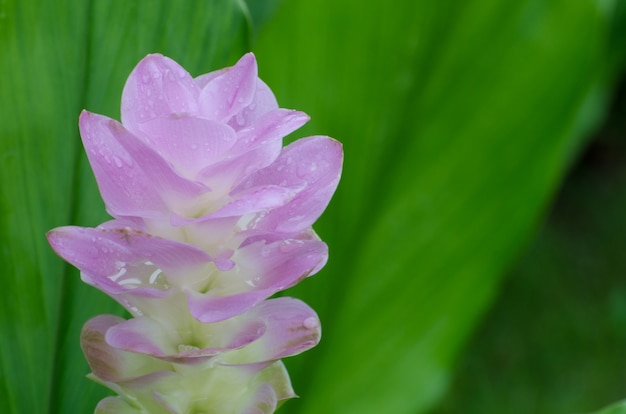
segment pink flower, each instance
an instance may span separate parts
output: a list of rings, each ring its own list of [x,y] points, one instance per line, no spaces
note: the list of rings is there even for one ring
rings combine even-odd
[[[204,401],[198,409],[225,412],[273,412],[280,400],[294,396],[279,359],[302,352],[318,343],[321,331],[316,313],[305,304],[292,298],[266,299],[320,270],[327,261],[327,247],[310,227],[327,206],[341,174],[342,150],[339,142],[320,136],[301,139],[283,148],[281,139],[308,121],[306,113],[279,108],[270,89],[258,78],[255,57],[247,53],[234,66],[194,78],[170,58],[150,54],[136,66],[126,83],[122,97],[122,123],[84,111],[79,122],[83,142],[108,212],[115,218],[95,228],[61,227],[47,233],[51,245],[58,254],[81,270],[81,279],[119,301],[134,317],[128,321],[107,314],[93,319],[83,328],[82,344],[95,379],[119,393],[121,397],[102,400],[98,412],[132,412],[136,404],[162,412],[187,412],[192,401]],[[240,407],[222,411],[224,395],[213,395],[205,383],[218,382],[224,387],[247,387],[249,401]],[[171,387],[188,382],[187,390],[172,394]]]

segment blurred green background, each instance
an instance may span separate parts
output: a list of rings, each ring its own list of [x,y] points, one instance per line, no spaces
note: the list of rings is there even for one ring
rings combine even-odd
[[[287,361],[299,398],[280,408],[283,413],[525,413],[590,412],[626,397],[626,254],[626,168],[624,70],[626,59],[626,2],[619,0],[465,0],[400,0],[387,4],[348,0],[214,0],[175,2],[164,0],[0,0],[0,266],[4,298],[0,302],[0,413],[89,413],[107,390],[83,378],[88,370],[79,348],[78,334],[83,323],[93,315],[121,310],[105,296],[81,283],[76,272],[52,254],[43,234],[50,228],[69,224],[94,226],[107,219],[76,130],[81,108],[119,118],[119,100],[125,79],[142,56],[155,51],[171,56],[196,76],[232,63],[249,49],[258,57],[260,75],[274,91],[281,106],[309,112],[313,120],[289,139],[311,134],[331,135],[345,144],[344,174],[338,192],[315,229],[330,246],[331,261],[323,271],[287,293],[311,303],[322,319],[325,337],[318,348]]]

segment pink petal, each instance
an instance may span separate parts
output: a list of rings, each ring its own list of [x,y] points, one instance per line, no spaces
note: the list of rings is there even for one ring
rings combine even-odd
[[[309,116],[303,112],[284,109],[277,109],[266,114],[259,119],[253,124],[237,132],[238,140],[230,152],[233,155],[238,155],[247,152],[260,146],[272,142],[280,140],[287,135],[296,130],[310,120]]]
[[[225,67],[199,76],[193,79],[198,87],[202,90],[209,82],[218,77],[223,75],[231,69],[231,67]]]
[[[191,76],[176,62],[159,54],[152,54],[144,58],[135,68],[130,75],[126,83],[122,94],[121,115],[123,124],[131,131],[137,132],[141,123],[163,116],[178,113],[196,113],[198,109],[197,102],[200,90]]]
[[[343,157],[341,143],[330,138],[317,136],[298,140],[286,147],[276,161],[268,167],[259,171],[248,180],[242,183],[233,193],[241,189],[252,188],[272,184],[279,184],[283,186],[294,186],[299,185],[304,188],[285,206],[272,210],[255,222],[256,228],[263,231],[276,231],[286,233],[296,233],[310,227],[325,209],[336,189],[340,177]]]
[[[257,78],[256,86],[256,90],[253,101],[230,120],[229,124],[236,130],[250,126],[257,122],[261,117],[270,112],[278,109],[278,105],[275,96],[269,87],[261,80]]]
[[[109,211],[114,216],[159,217],[171,210],[183,215],[194,214],[193,207],[189,206],[192,199],[209,190],[204,186],[187,180],[178,175],[167,161],[115,121],[103,116],[83,111],[80,117],[81,134],[102,195]]]
[[[236,130],[247,127],[254,124],[258,119],[269,112],[278,109],[278,105],[275,97],[271,89],[260,79],[256,79],[256,90],[252,102],[244,108],[229,121],[229,124]],[[212,80],[226,73],[231,68],[226,68],[208,73],[195,78],[196,84],[202,89]]]
[[[320,322],[316,313],[306,304],[298,300],[287,297],[282,297],[265,301],[252,309],[250,317],[257,318],[265,323],[266,328],[262,336],[257,340],[244,347],[225,354],[219,361],[223,364],[249,364],[272,361],[304,352],[318,344],[321,336]]]
[[[114,133],[114,121],[102,116],[83,111],[80,117],[80,130],[84,145],[102,196],[109,212],[112,216],[123,215],[134,215],[147,217],[159,215],[166,207],[146,174],[118,141]]]
[[[107,343],[115,348],[133,352],[155,356],[165,355],[167,351],[163,349],[163,344],[167,344],[167,332],[163,331],[162,326],[154,320],[147,317],[137,317],[119,323],[107,330],[105,337]]]
[[[225,122],[244,108],[252,103],[256,89],[257,83],[257,66],[253,53],[249,53],[244,56],[232,67],[219,76],[209,81],[200,93],[198,100],[201,113],[208,118],[220,121]]]
[[[157,370],[167,368],[167,364],[154,359],[146,355],[128,352],[110,346],[105,340],[105,336],[108,329],[124,321],[124,319],[113,315],[100,315],[89,320],[84,326],[81,333],[81,346],[88,362],[94,374],[102,380],[116,382],[140,377]]]
[[[243,180],[260,169],[270,165],[280,154],[282,147],[282,141],[274,141],[253,149],[243,154],[232,157],[228,157],[217,163],[202,170],[198,176],[198,180],[211,188],[215,193],[228,194]]]
[[[271,292],[267,289],[263,290],[246,291],[232,295],[226,296],[212,296],[191,290],[186,291],[190,311],[195,318],[204,323],[216,323],[241,314],[264,300],[276,292]]]
[[[204,217],[207,218],[219,218],[241,216],[246,214],[258,212],[279,207],[284,205],[295,196],[296,192],[294,189],[271,185],[266,187],[255,188],[245,191],[240,192],[234,196],[235,200],[218,210]]]
[[[269,244],[258,241],[237,250],[232,260],[237,264],[233,270],[221,273],[212,283],[206,294],[190,290],[186,291],[190,312],[199,321],[207,323],[220,321],[241,314],[277,292],[287,289],[318,270],[327,259],[327,247],[323,242],[315,240],[283,240]]]
[[[85,282],[92,285],[113,296],[130,292],[137,295],[151,297],[164,297],[171,286],[181,286],[194,285],[209,277],[206,268],[211,259],[206,253],[194,246],[153,236],[130,228],[110,229],[94,229],[69,226],[55,229],[48,233],[48,240],[57,254],[81,270],[81,276]]]
[[[225,124],[210,120],[182,115],[172,115],[170,116],[157,118],[142,124],[141,128],[144,133],[142,137],[150,147],[154,148],[163,158],[171,162],[176,168],[180,172],[190,179],[195,179],[198,172],[204,168],[220,160],[235,142],[237,137],[234,131]]]
[[[271,164],[278,156],[282,148],[282,138],[300,127],[309,120],[309,116],[302,112],[280,109],[269,112],[262,117],[254,124],[238,132],[236,142],[228,153],[228,157],[222,161],[206,167],[200,174],[198,179],[212,188],[229,192],[245,178],[259,170]]]

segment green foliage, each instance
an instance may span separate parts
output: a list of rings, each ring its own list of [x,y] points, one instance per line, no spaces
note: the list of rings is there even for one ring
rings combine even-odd
[[[624,397],[626,390],[624,379],[626,368],[626,257],[623,252],[626,241],[626,146],[623,133],[626,128],[626,101],[622,84],[613,103],[609,115],[564,182],[539,233],[505,281],[494,305],[466,348],[457,368],[453,385],[435,413],[440,414],[473,413],[540,414],[588,412]]]
[[[494,1],[443,2],[396,1],[393,8],[381,3],[365,5],[358,1],[294,1],[286,3],[262,32],[256,46],[262,73],[284,104],[301,108],[313,115],[310,131],[327,133],[343,141],[346,154],[344,177],[334,203],[317,229],[331,246],[331,260],[327,271],[294,291],[320,311],[325,330],[323,344],[292,367],[300,394],[315,397],[288,403],[287,411],[310,413],[408,413],[424,410],[439,396],[447,383],[451,364],[461,345],[492,297],[501,276],[527,240],[587,130],[602,109],[610,17],[593,2],[525,1],[513,4]]]
[[[612,405],[601,410],[597,411],[591,414],[622,414],[626,413],[626,402],[621,402]]]
[[[622,62],[623,2],[523,0],[511,3],[488,0],[449,1],[401,0],[388,4],[346,0],[237,1],[59,0],[4,0],[0,5],[0,256],[4,297],[0,304],[0,413],[88,412],[107,391],[83,378],[88,371],[77,342],[81,325],[92,315],[119,311],[119,306],[80,282],[78,274],[55,257],[44,239],[45,230],[65,224],[96,225],[106,217],[82,149],[75,125],[81,108],[117,118],[122,84],[134,65],[147,53],[159,52],[174,58],[196,75],[231,63],[251,45],[258,57],[261,77],[274,89],[282,106],[306,110],[314,120],[300,133],[326,133],[345,143],[344,181],[317,229],[330,246],[331,261],[324,271],[288,293],[306,300],[319,311],[325,331],[321,347],[289,362],[295,386],[302,399],[285,404],[283,413],[412,413],[427,409],[445,390],[456,355],[494,294],[503,273],[524,246],[589,129],[603,111],[610,79]]]

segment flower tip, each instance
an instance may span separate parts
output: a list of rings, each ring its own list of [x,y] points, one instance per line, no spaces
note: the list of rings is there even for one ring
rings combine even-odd
[[[142,66],[141,65],[151,61],[160,61],[168,59],[163,55],[160,53],[151,53],[149,54],[148,54],[142,59],[137,63],[136,67]]]
[[[257,63],[255,56],[252,52],[248,52],[241,57],[233,67],[238,69],[247,75],[248,80],[256,80],[258,73]]]
[[[52,247],[54,247],[58,242],[60,238],[64,237],[67,233],[67,226],[65,227],[59,227],[52,229],[47,232],[46,233],[46,238]]]
[[[256,62],[256,58],[253,52],[249,52],[245,54],[239,59],[239,62],[245,62],[247,63]]]
[[[58,235],[56,229],[52,229],[52,230],[47,231],[45,235],[48,242],[55,251],[55,246],[57,241]]]
[[[88,116],[93,115],[92,113],[85,109],[82,109],[79,115],[79,120],[84,118],[86,117],[90,117]]]

